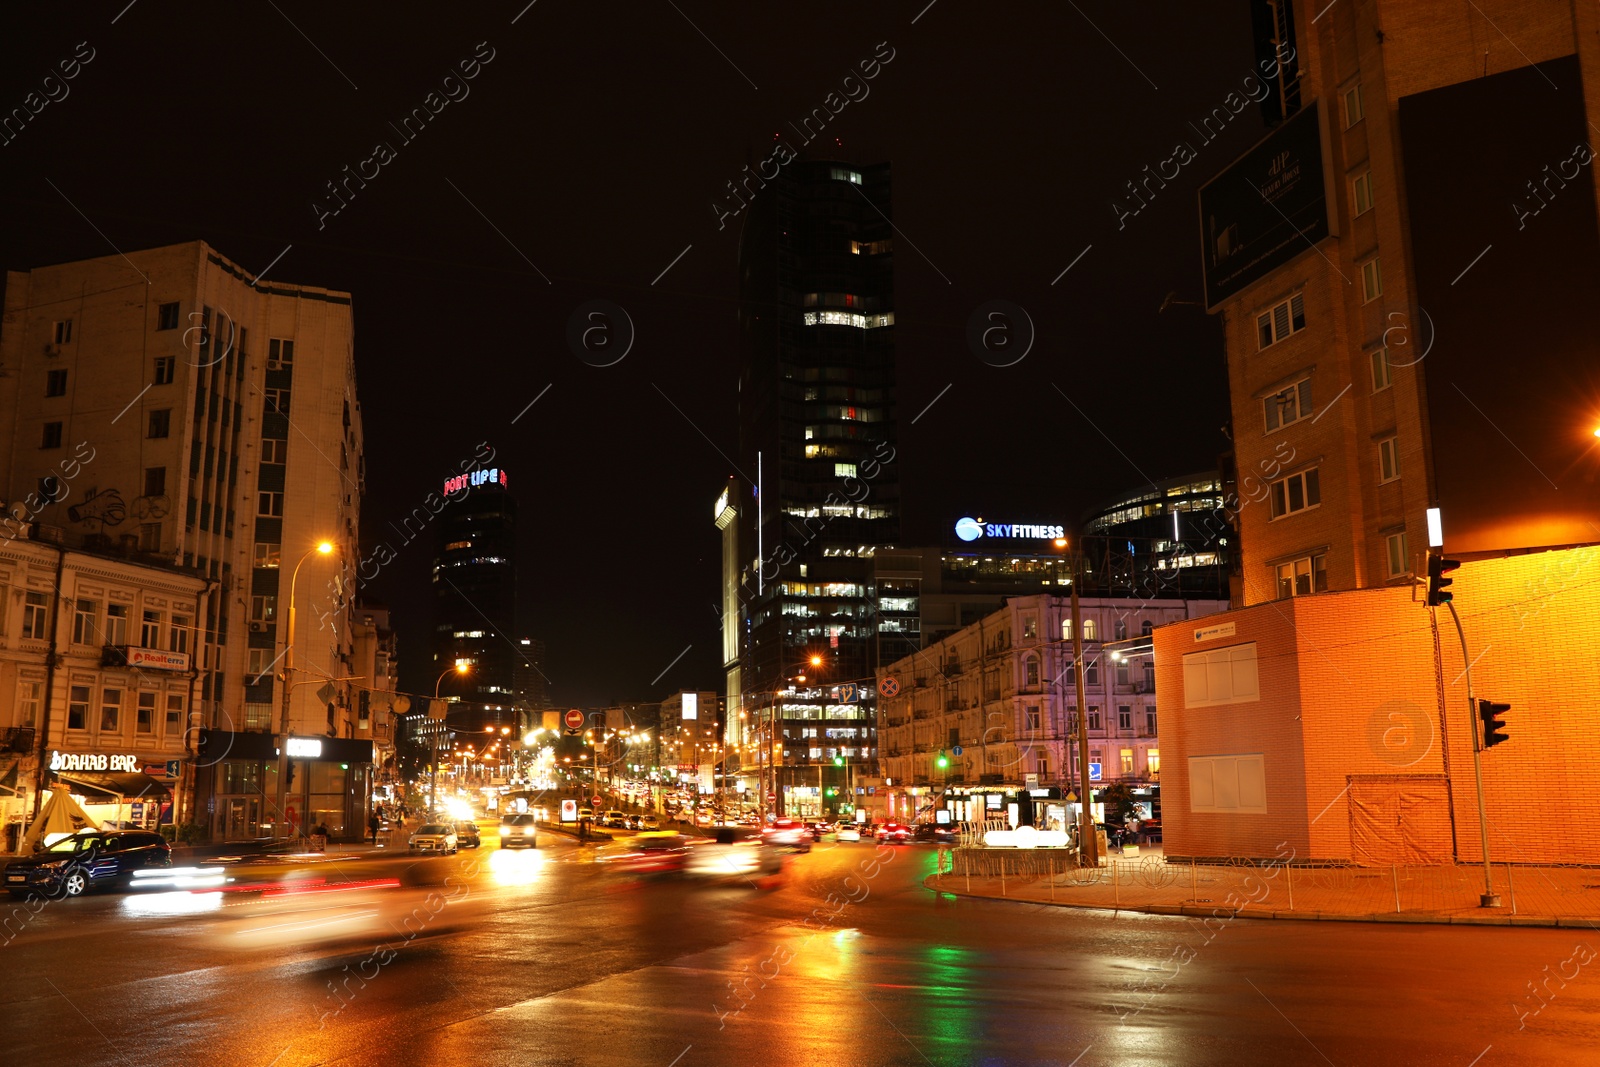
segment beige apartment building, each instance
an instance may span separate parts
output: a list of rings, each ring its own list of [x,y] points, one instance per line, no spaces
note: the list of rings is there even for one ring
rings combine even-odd
[[[185,756],[196,773],[196,811],[208,835],[233,838],[282,833],[321,818],[340,836],[358,834],[368,796],[374,720],[362,724],[355,694],[353,604],[363,460],[361,413],[356,393],[350,294],[254,277],[202,241],[8,273],[0,338],[0,492],[15,517],[89,552],[112,551],[206,581],[217,590],[201,606],[193,652],[195,750]],[[288,632],[290,584],[295,591],[294,634]],[[290,698],[285,731],[283,698],[286,672]],[[324,540],[334,547],[326,556],[314,550]],[[17,697],[0,690],[0,709]]]

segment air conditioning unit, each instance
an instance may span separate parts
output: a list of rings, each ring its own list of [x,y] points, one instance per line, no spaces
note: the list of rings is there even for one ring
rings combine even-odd
[[[249,625],[251,633],[261,633],[266,632],[267,624],[261,621],[252,621]]]
[[[284,365],[281,359],[277,359],[269,358],[267,361],[267,370],[272,371],[282,370]]]
[[[59,356],[61,352],[60,346],[47,342],[44,346],[44,356],[53,358]]]

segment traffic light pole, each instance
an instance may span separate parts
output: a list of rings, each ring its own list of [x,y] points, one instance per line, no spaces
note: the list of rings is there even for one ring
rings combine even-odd
[[[1501,907],[1501,897],[1494,892],[1489,849],[1488,830],[1481,767],[1481,745],[1479,741],[1479,726],[1477,705],[1474,696],[1471,673],[1471,658],[1469,654],[1462,624],[1451,600],[1446,600],[1444,605],[1448,608],[1458,633],[1462,649],[1470,721],[1472,725],[1472,745],[1475,781],[1485,882],[1485,891],[1480,897],[1480,907]]]

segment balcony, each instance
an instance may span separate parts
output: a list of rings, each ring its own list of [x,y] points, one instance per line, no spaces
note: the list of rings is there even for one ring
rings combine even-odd
[[[936,712],[931,709],[917,709],[912,713],[915,720],[925,720],[932,717]]]
[[[0,728],[0,751],[11,753],[28,753],[33,751],[36,734],[34,728],[20,727]]]

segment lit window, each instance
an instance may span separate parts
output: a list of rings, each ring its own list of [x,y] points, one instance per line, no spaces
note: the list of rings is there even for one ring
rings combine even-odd
[[[1275,519],[1320,505],[1320,482],[1317,467],[1271,483],[1270,499],[1271,518]]]
[[[862,184],[862,175],[858,172],[844,168],[835,167],[830,169],[830,178],[834,180],[845,181],[858,185]]]
[[[835,463],[834,468],[834,475],[837,477],[855,477],[857,473],[857,468],[855,464],[851,463]]]
[[[1344,115],[1344,129],[1349,129],[1362,120],[1364,116],[1364,107],[1361,86],[1358,82],[1343,93]]]
[[[1131,777],[1133,773],[1134,761],[1133,749],[1121,749],[1119,754],[1120,756],[1121,772],[1124,777]]]
[[[1353,179],[1351,186],[1353,215],[1358,216],[1364,214],[1373,207],[1372,190],[1372,180],[1370,171],[1365,171]]]
[[[1411,569],[1409,563],[1407,537],[1405,531],[1387,535],[1386,539],[1388,570],[1389,577],[1397,577],[1409,573]]]
[[[1153,776],[1158,775],[1160,771],[1160,758],[1158,749],[1151,749],[1147,751],[1146,761],[1148,773]]]
[[[1374,257],[1361,265],[1361,269],[1364,303],[1373,301],[1382,295],[1382,284],[1380,263],[1378,258]]]
[[[269,543],[257,542],[254,547],[254,566],[262,568],[276,568],[280,566],[281,546],[277,543]]]
[[[1264,349],[1305,328],[1305,319],[1302,294],[1298,293],[1257,316],[1258,336],[1258,348]]]
[[[1380,391],[1391,386],[1391,369],[1386,347],[1380,347],[1370,354],[1371,374],[1374,393]]]
[[[1280,564],[1276,568],[1277,595],[1280,599],[1327,591],[1326,554],[1320,553]]]
[[[1083,640],[1088,641],[1093,641],[1097,640],[1097,624],[1095,619],[1091,618],[1085,618],[1082,626],[1083,634]]]
[[[1378,442],[1379,460],[1381,481],[1386,482],[1394,480],[1400,477],[1397,438],[1391,437]]]

